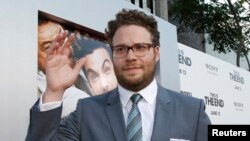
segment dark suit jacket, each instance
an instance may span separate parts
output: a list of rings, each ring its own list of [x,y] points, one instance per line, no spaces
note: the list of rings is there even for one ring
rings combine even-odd
[[[60,118],[62,107],[57,108],[46,112],[40,112],[37,109],[37,103],[32,108],[30,114],[30,124],[26,141],[100,141],[127,141],[126,128],[120,100],[118,92],[118,88],[103,95],[83,99],[79,100],[76,111],[75,111],[66,118],[62,120]],[[155,120],[153,126],[153,131],[151,141],[168,141],[172,138],[179,139],[184,139],[192,141],[207,141],[207,125],[211,123],[204,110],[205,108],[203,100],[190,97],[168,90],[158,85],[158,89],[155,113]]]

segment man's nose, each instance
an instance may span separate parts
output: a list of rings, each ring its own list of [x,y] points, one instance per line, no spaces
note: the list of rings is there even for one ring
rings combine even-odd
[[[133,58],[131,59],[134,59],[136,56],[132,48],[129,48],[127,52],[127,56],[125,56],[129,59]]]
[[[101,78],[102,80],[101,79],[102,83],[102,91],[105,92],[109,91],[110,84],[108,83],[106,79],[108,78]]]

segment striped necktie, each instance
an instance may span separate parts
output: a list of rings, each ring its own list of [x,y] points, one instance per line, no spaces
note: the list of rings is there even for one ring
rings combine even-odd
[[[128,140],[131,141],[142,141],[142,125],[141,116],[137,103],[138,105],[138,103],[142,98],[143,97],[139,94],[133,94],[130,99],[133,103],[131,110],[129,113],[128,117],[127,126]]]

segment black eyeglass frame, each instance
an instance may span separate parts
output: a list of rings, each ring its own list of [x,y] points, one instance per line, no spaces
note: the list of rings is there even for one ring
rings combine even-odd
[[[131,46],[126,45],[122,44],[114,46],[111,46],[112,53],[114,57],[118,58],[122,58],[126,56],[131,48],[131,50],[132,50],[135,55],[139,57],[143,57],[143,56],[147,55],[148,52],[151,47],[158,47],[154,44],[148,43],[136,43]],[[145,46],[147,47],[147,51],[146,53],[142,55],[138,55],[134,50],[134,48],[137,46]],[[119,47],[126,48],[126,53],[123,54],[125,55],[119,56],[119,57],[114,54],[114,48],[116,48]]]

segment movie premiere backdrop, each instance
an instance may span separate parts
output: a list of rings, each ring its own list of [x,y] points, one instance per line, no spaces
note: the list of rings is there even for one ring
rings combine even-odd
[[[106,27],[108,21],[115,18],[115,14],[122,9],[125,8],[143,10],[129,2],[125,1],[118,1],[114,0],[110,1],[104,1],[96,0],[92,1],[86,0],[79,0],[74,4],[79,3],[76,5],[81,5],[79,12],[72,13],[72,10],[69,10],[66,3],[71,3],[67,1],[59,6],[48,3],[49,2],[43,2],[38,11],[38,21],[45,20],[51,21],[61,25],[64,30],[68,30],[77,34],[78,35],[76,41],[72,47],[73,51],[72,56],[74,60],[76,60],[82,57],[90,56],[95,50],[90,48],[96,48],[93,41],[97,44],[106,44],[101,46],[106,48],[111,58],[111,51],[109,46],[104,35],[104,30]],[[177,45],[176,28],[172,25],[161,19],[157,17],[154,17],[157,19],[160,31],[161,37],[160,42],[162,47],[160,52],[165,52],[165,55],[162,55],[160,59],[165,61],[160,61],[158,64],[155,76],[157,80],[157,82],[172,90],[179,91],[180,87],[178,69],[178,60],[176,60],[175,56],[178,55]],[[88,71],[83,68],[79,75],[82,77],[83,82],[79,82],[85,85],[81,87],[92,95],[96,95],[95,89],[88,76]],[[109,9],[105,11],[105,15],[102,10],[105,6]],[[116,7],[110,7],[109,3],[116,5]],[[149,14],[147,11],[143,11]],[[38,71],[39,69],[39,63],[38,65]],[[97,94],[101,94],[98,91]],[[103,8],[96,8],[101,7]]]
[[[71,64],[73,65],[80,59],[85,58],[86,62],[83,66],[73,86],[91,96],[98,95],[114,89],[117,85],[117,81],[115,76],[113,67],[111,49],[109,45],[105,39],[104,34],[88,28],[55,16],[38,10],[38,57],[38,61],[37,68],[38,72],[37,76],[38,80],[37,86],[38,92],[38,98],[45,91],[46,85],[45,63],[46,53],[53,40],[60,33],[66,30],[69,30],[69,35],[73,33],[75,34],[75,39],[71,46],[71,51],[70,56]]]
[[[43,90],[46,85],[44,79],[45,74],[41,73],[38,62],[38,27],[40,18],[53,21],[61,25],[61,31],[67,29],[71,32],[77,33],[77,38],[85,42],[80,41],[72,48],[74,53],[71,57],[77,61],[80,57],[87,56],[81,50],[82,44],[86,49],[90,48],[91,44],[86,45],[86,40],[91,41],[95,41],[106,46],[106,41],[102,37],[108,21],[115,18],[115,14],[124,8],[143,10],[127,1],[123,0],[76,0],[72,1],[64,0],[50,0],[34,1],[26,0],[22,1],[14,0],[9,1],[3,1],[0,6],[1,28],[1,32],[0,36],[2,40],[0,49],[1,65],[0,74],[1,78],[0,93],[0,106],[2,114],[0,117],[0,124],[2,125],[0,129],[0,139],[8,141],[17,141],[24,140],[26,135],[29,122],[29,111],[31,107],[37,100],[39,96],[38,92],[43,92],[38,90],[40,85]],[[164,52],[158,65],[156,75],[157,81],[165,87],[176,91],[180,90],[178,67],[178,61],[176,57],[178,55],[176,27],[158,17],[155,16],[159,24],[159,28],[161,32],[161,51]],[[98,88],[92,88],[98,85],[91,85],[91,80],[95,81],[98,75],[89,64],[89,69],[82,69],[79,75],[80,80],[78,84],[84,84],[76,86],[92,96],[97,92]],[[104,64],[105,67],[104,72],[109,72],[109,64],[106,60]],[[42,76],[42,83],[38,83],[38,75]],[[107,58],[107,53],[103,53]],[[99,61],[102,65],[104,61]],[[150,12],[145,11],[148,15]]]
[[[179,43],[178,48],[179,73],[180,79],[180,92],[185,95],[203,99],[206,105],[206,111],[210,118],[213,124],[240,124],[249,123],[250,115],[250,105],[247,101],[250,97],[248,93],[250,91],[249,72],[206,54]],[[74,62],[83,57],[87,58],[87,62],[93,63],[84,65],[75,84],[77,88],[85,92],[91,96],[98,95],[115,88],[117,84],[111,60],[112,56],[110,48],[102,32],[99,32],[84,25],[78,24],[43,11],[38,11],[38,21],[48,21],[61,26],[62,30],[68,30],[72,33],[76,33],[76,39],[72,46],[72,58]],[[160,76],[169,70],[156,74],[157,81],[161,84],[161,80],[166,80],[168,79]],[[38,90],[41,90],[41,80],[38,78]],[[103,49],[101,53],[95,55],[97,49],[99,50]],[[48,30],[53,33],[54,30],[52,25]],[[161,48],[169,48],[169,46],[163,46],[161,43]],[[165,60],[160,60],[162,66],[165,62]],[[163,52],[161,49],[161,56],[165,56]],[[39,62],[38,64],[38,71],[39,69]]]
[[[93,41],[99,44],[103,47],[108,46],[103,36],[104,30],[109,20],[115,18],[115,14],[123,8],[142,9],[124,0],[76,0],[72,1],[66,0],[59,0],[25,1],[12,0],[8,1],[3,1],[0,6],[1,20],[1,32],[0,36],[3,41],[1,42],[0,55],[2,61],[0,70],[1,80],[0,98],[1,100],[0,107],[2,113],[0,117],[1,131],[0,139],[8,141],[17,141],[24,140],[26,135],[29,122],[29,110],[38,98],[37,92],[40,85],[43,90],[46,84],[38,82],[39,69],[38,58],[38,27],[40,19],[50,20],[59,24],[62,30],[66,29],[77,34],[78,43],[72,46],[72,59],[76,60],[80,57],[87,57],[81,47],[91,48],[89,42],[86,46],[85,41]],[[206,111],[210,117],[213,123],[226,124],[250,124],[250,114],[248,101],[250,92],[249,87],[249,72],[245,71],[219,60],[186,47],[178,47],[177,42],[177,35],[175,26],[160,18],[155,16],[158,24],[161,37],[160,42],[161,46],[160,51],[161,52],[160,61],[157,67],[156,78],[158,82],[167,88],[176,91],[182,91],[183,94],[203,99],[206,104]],[[86,70],[84,66],[79,75],[79,80],[77,87],[92,96],[99,91],[94,92],[94,87],[98,85],[91,85],[91,79],[95,80],[98,75],[93,69]],[[109,70],[109,64],[105,62],[105,71]],[[151,13],[144,11],[148,14]]]
[[[201,52],[179,43],[178,48],[179,56],[178,54],[179,66],[180,82],[181,92],[182,94],[203,99],[206,105],[206,112],[209,116],[213,124],[249,124],[250,122],[250,73],[247,71],[209,55]]]

